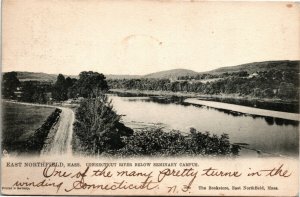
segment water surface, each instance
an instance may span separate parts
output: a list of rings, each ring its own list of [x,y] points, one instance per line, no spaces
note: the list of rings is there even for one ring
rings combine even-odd
[[[279,155],[294,156],[298,155],[299,139],[299,122],[286,120],[277,118],[254,116],[231,112],[227,110],[220,110],[204,106],[199,106],[183,103],[181,98],[174,99],[159,97],[140,96],[138,97],[122,97],[115,95],[109,95],[118,114],[126,115],[121,118],[129,127],[131,122],[137,122],[143,124],[151,124],[156,123],[163,126],[166,132],[172,129],[179,130],[183,132],[188,132],[191,127],[203,132],[208,131],[213,134],[221,135],[223,133],[229,134],[231,143],[247,143],[249,148],[257,149],[263,152]]]

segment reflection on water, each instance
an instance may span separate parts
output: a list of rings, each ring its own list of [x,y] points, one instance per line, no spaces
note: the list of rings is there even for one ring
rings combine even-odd
[[[244,143],[249,144],[249,148],[257,149],[267,153],[286,155],[298,155],[299,140],[299,134],[298,130],[299,122],[269,117],[253,116],[227,110],[221,110],[203,106],[198,106],[190,104],[184,104],[183,101],[186,98],[174,97],[170,97],[165,100],[165,97],[153,96],[144,97],[139,95],[138,97],[122,97],[114,95],[109,95],[113,102],[114,107],[119,114],[126,115],[122,118],[125,123],[135,121],[145,123],[158,123],[168,125],[169,130],[173,129],[188,132],[189,128],[193,127],[200,131],[208,131],[214,134],[221,135],[223,132],[229,134],[232,143]]]
[[[264,117],[264,118],[267,123],[267,124],[272,125],[276,124],[277,125],[281,126],[282,125],[289,125],[298,126],[299,124],[299,122],[297,121],[283,119],[279,118],[269,117]]]
[[[298,126],[299,124],[299,122],[297,121],[285,119],[273,117],[268,117],[257,115],[250,114],[246,114],[239,112],[229,110],[225,109],[221,109],[213,108],[216,110],[220,112],[227,113],[225,114],[231,115],[235,117],[240,116],[248,116],[254,118],[252,119],[260,118],[265,120],[267,124],[272,125],[274,124],[279,125],[289,125]],[[199,106],[201,105],[197,105],[193,104],[195,106]],[[202,105],[201,107],[203,107]]]
[[[268,102],[260,100],[246,100],[242,99],[224,98],[201,98],[202,100],[206,100],[220,102],[226,103],[233,104],[241,105],[251,107],[276,111],[288,112],[293,113],[299,113],[299,102],[284,103],[278,102],[280,101],[272,102]]]
[[[202,108],[207,106],[196,104],[190,104],[183,101],[189,97],[168,96],[158,96],[148,95],[140,93],[139,94],[125,93],[118,93],[116,94],[111,94],[109,95],[113,95],[121,97],[124,97],[124,100],[127,100],[132,102],[136,101],[143,102],[153,102],[163,104],[173,104],[187,106],[192,106],[190,105],[197,107]],[[257,115],[249,114],[243,114],[243,113],[225,109],[221,109],[213,108],[216,110],[220,112],[222,112],[235,117],[238,116],[248,116],[254,118],[252,119],[261,118],[265,120],[267,124],[272,125],[274,124],[279,125],[289,125],[298,126],[299,122],[297,121],[279,118],[270,117],[266,117]],[[235,100],[234,102],[233,99],[227,99],[227,102],[230,103],[243,105],[243,104],[247,103],[247,101]],[[223,100],[219,98],[215,98],[217,99],[213,101],[219,101]],[[270,104],[265,104],[265,106],[272,106],[272,104],[268,103]],[[272,110],[274,109],[265,107],[265,109],[269,109]],[[249,105],[244,105],[245,106],[251,106]]]

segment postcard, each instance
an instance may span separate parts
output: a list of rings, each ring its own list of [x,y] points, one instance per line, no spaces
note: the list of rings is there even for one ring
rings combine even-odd
[[[299,196],[299,95],[300,33],[299,2],[196,1],[172,0],[168,1],[124,0],[111,1],[105,0],[26,0],[2,0],[1,138],[1,194],[6,195],[146,195],[201,196]]]

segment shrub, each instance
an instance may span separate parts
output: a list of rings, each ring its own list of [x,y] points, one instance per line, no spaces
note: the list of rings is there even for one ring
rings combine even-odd
[[[189,135],[184,135],[179,132],[174,130],[170,132],[164,132],[160,129],[156,130],[147,130],[136,132],[131,136],[123,138],[123,141],[125,145],[124,147],[118,150],[108,152],[112,155],[116,155],[121,157],[126,156],[177,156],[190,155],[194,156],[199,155],[212,155],[217,156],[224,155],[238,155],[239,150],[235,148],[230,144],[228,134],[222,134],[220,138],[216,135],[210,135],[209,132],[202,133],[191,128]]]

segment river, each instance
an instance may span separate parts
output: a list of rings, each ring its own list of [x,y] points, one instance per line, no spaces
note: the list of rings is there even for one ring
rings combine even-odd
[[[125,124],[130,127],[142,127],[146,125],[161,127],[167,132],[173,129],[182,131],[186,133],[192,127],[202,132],[208,131],[212,134],[221,135],[223,132],[229,134],[231,143],[243,143],[248,144],[245,147],[273,155],[292,156],[297,156],[299,153],[299,122],[285,119],[252,115],[218,109],[206,106],[195,105],[183,102],[184,99],[173,99],[151,96],[120,96],[110,93],[109,97],[112,101],[114,108],[118,114],[125,115],[121,118]]]

